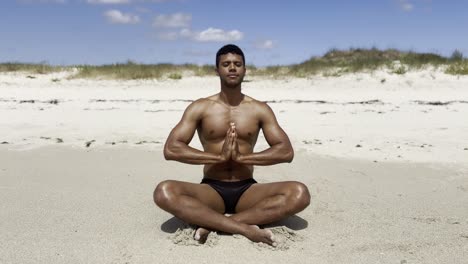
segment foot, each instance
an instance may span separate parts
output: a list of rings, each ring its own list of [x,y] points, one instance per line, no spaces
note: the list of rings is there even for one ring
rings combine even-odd
[[[277,245],[273,234],[270,230],[264,229],[260,229],[258,226],[254,225],[250,225],[248,231],[245,235],[247,238],[254,242],[260,242],[265,243],[274,247]]]
[[[194,238],[194,239],[198,241],[199,243],[203,244],[205,243],[210,232],[210,230],[200,227],[195,231]]]

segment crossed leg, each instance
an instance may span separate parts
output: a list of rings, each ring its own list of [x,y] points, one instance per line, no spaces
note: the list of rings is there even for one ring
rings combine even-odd
[[[257,184],[252,185],[241,197],[236,207],[236,214],[229,216],[236,221],[251,225],[260,225],[267,224],[278,221],[301,211],[309,205],[310,201],[310,195],[307,188],[304,184],[297,182],[273,182],[275,183]],[[204,227],[197,230],[198,238],[204,240],[210,231]]]
[[[209,234],[209,230],[215,230],[233,234],[240,234],[255,242],[262,242],[273,245],[274,241],[271,231],[259,229],[257,225],[265,224],[274,222],[301,211],[310,204],[310,196],[307,188],[304,184],[297,182],[281,182],[252,185],[241,197],[236,207],[236,213],[228,217],[224,215],[224,202],[217,192],[208,185],[169,180],[159,183],[154,192],[154,201],[159,207],[184,221],[202,227],[197,231],[200,241]]]

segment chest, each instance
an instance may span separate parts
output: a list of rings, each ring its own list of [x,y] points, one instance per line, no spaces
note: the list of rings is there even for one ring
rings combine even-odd
[[[238,138],[247,141],[251,141],[256,139],[259,133],[260,125],[257,115],[254,110],[247,107],[230,108],[226,107],[214,107],[205,113],[204,117],[203,117],[199,126],[199,134],[206,140],[220,140],[224,139],[229,128],[231,122],[235,124],[238,135]]]

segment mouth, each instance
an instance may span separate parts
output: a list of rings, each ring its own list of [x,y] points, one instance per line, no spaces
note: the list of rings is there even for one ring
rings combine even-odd
[[[228,78],[236,78],[240,75],[230,74],[226,76],[230,77]]]

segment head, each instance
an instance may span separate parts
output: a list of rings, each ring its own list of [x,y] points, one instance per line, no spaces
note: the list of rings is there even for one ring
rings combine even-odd
[[[241,49],[234,45],[231,44],[223,46],[217,53],[216,56],[216,71],[220,79],[222,87],[232,88],[236,88],[240,87],[246,72],[245,62],[245,58],[243,53]]]
[[[218,68],[219,67],[220,57],[229,53],[234,54],[240,55],[242,58],[243,63],[245,66],[245,57],[243,51],[237,46],[233,44],[228,44],[220,48],[216,54],[216,68]]]

